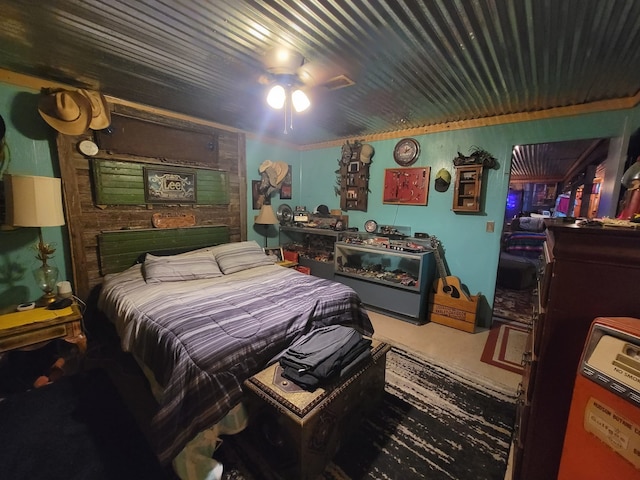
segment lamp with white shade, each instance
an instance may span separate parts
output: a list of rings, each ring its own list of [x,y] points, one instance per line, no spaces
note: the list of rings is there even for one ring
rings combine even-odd
[[[6,215],[8,224],[19,227],[38,227],[39,241],[35,247],[38,253],[36,257],[43,263],[33,273],[39,287],[44,291],[44,295],[37,301],[38,305],[45,305],[55,300],[54,290],[58,276],[58,267],[47,263],[55,251],[54,245],[43,242],[42,227],[60,226],[65,224],[62,202],[61,180],[59,178],[34,176],[5,174],[4,178],[7,206]]]

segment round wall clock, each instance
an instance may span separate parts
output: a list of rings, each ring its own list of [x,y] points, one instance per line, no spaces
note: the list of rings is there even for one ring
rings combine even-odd
[[[365,231],[369,233],[373,233],[377,231],[378,226],[376,221],[374,220],[367,220],[364,225]]]
[[[418,142],[412,138],[404,138],[397,143],[393,152],[393,157],[396,163],[401,166],[409,166],[416,162],[420,152],[420,147]]]
[[[93,141],[89,140],[83,140],[78,144],[78,148],[81,153],[88,156],[92,156],[96,155],[99,151],[98,147]]]

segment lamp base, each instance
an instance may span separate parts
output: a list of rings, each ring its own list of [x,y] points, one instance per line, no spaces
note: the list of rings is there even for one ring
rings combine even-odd
[[[53,292],[50,292],[46,293],[36,301],[36,307],[44,307],[49,305],[55,301],[56,300],[56,296]]]

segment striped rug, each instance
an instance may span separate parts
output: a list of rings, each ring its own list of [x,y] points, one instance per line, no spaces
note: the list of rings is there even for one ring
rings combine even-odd
[[[504,480],[515,410],[515,392],[475,376],[461,369],[442,365],[407,351],[394,347],[387,356],[385,393],[378,414],[365,420],[351,438],[345,442],[322,477],[326,480],[370,479],[375,480],[447,479]],[[258,480],[276,478],[257,458],[256,451],[244,442],[241,434],[225,438],[221,447],[214,456],[225,465],[224,479]]]

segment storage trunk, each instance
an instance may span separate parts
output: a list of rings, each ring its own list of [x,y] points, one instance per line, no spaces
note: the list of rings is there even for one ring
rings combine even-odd
[[[325,388],[318,388],[313,392],[305,391],[280,375],[281,368],[277,362],[247,380],[244,385],[247,392],[247,406],[250,418],[248,428],[264,459],[279,476],[289,479],[308,480],[317,478],[324,470],[341,444],[363,418],[374,410],[384,391],[386,355],[391,346],[374,341],[371,359],[356,366],[352,374]]]

